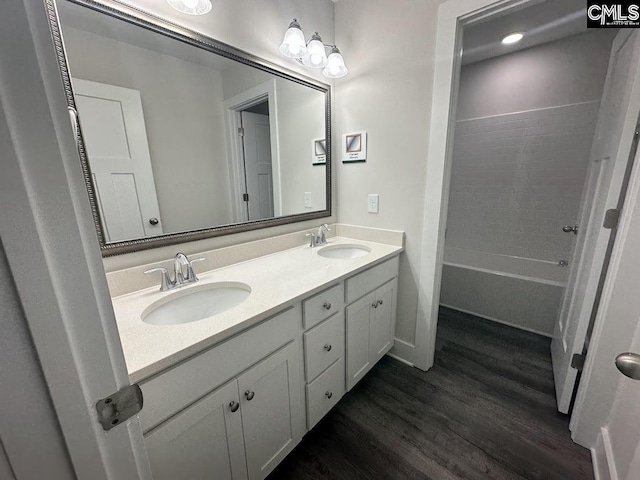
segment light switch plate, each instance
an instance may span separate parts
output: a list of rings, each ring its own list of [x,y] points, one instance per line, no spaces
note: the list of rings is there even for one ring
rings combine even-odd
[[[312,208],[312,199],[311,192],[304,192],[304,207],[307,208]]]
[[[379,213],[379,194],[369,194],[368,197],[368,213],[375,213],[375,214]]]

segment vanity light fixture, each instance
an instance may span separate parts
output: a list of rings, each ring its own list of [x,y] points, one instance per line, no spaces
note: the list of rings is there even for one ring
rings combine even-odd
[[[306,66],[312,68],[323,68],[322,74],[329,78],[340,78],[345,76],[348,72],[339,49],[334,45],[328,45],[323,43],[320,36],[317,31],[310,37],[308,41],[305,41],[303,32],[298,21],[294,18],[287,30],[279,50],[283,55],[296,60]],[[331,49],[328,58],[326,52],[327,48]]]
[[[509,35],[508,35],[502,39],[502,44],[509,45],[514,44],[518,42],[522,39],[524,35],[521,33],[513,33]]]
[[[212,8],[212,4],[210,0],[167,0],[168,4],[176,10],[182,13],[193,15],[203,15],[208,13]]]

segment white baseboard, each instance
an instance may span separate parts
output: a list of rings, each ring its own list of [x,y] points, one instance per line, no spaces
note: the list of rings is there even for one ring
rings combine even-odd
[[[402,358],[395,354],[388,352],[386,355],[398,361],[411,367],[412,367],[416,366],[412,363]]]
[[[441,303],[440,306],[472,315],[488,320],[508,326],[532,333],[537,334],[549,338],[553,338],[552,334],[545,333],[537,330],[524,327],[502,320],[491,317],[471,311],[445,304]]]
[[[396,337],[394,340],[394,346],[388,354],[394,358],[408,365],[415,367],[415,363],[411,360],[415,358],[416,350],[415,345],[403,340]]]

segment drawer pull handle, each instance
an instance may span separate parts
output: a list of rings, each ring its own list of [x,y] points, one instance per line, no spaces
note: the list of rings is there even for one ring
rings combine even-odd
[[[375,303],[377,303],[377,305],[381,305],[383,304],[383,300],[379,300]]]
[[[229,405],[231,412],[236,412],[239,408],[239,403],[235,401],[231,401]]]
[[[377,302],[373,302],[375,303],[372,303],[371,307],[376,308],[378,307],[378,303]]]
[[[325,343],[324,348],[327,352],[330,352],[332,348],[332,345],[330,344],[326,344]]]
[[[245,392],[245,396],[248,401],[250,401],[254,398],[255,394],[255,392],[248,390]]]
[[[323,305],[324,309],[329,310],[332,308],[332,304],[329,302],[325,302]]]
[[[333,395],[331,391],[327,391],[325,394],[325,396],[329,399],[331,399]]]

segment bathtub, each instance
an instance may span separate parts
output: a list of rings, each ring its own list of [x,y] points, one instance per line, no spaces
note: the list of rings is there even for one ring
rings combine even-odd
[[[529,331],[548,336],[552,336],[570,268],[560,266],[554,262],[453,248],[445,248],[441,288],[440,305]]]

